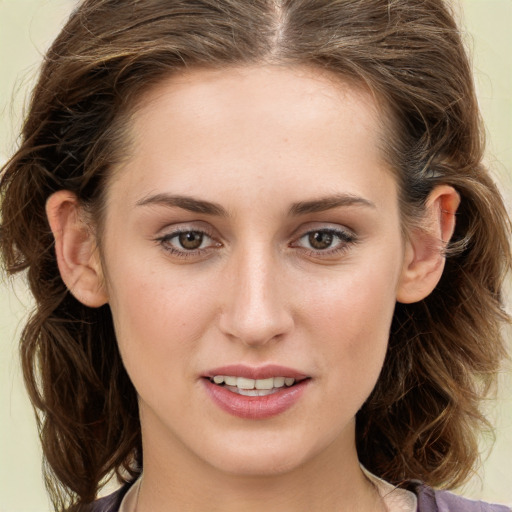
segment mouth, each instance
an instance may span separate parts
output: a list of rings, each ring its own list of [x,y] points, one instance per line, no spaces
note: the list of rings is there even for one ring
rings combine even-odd
[[[243,377],[224,375],[215,375],[209,379],[211,383],[224,388],[232,392],[240,395],[253,397],[260,396],[267,396],[278,392],[284,389],[294,386],[300,380],[290,377],[279,376],[262,379],[254,379]]]
[[[216,405],[229,414],[242,418],[255,420],[269,418],[285,412],[297,403],[306,391],[311,381],[311,377],[285,367],[274,365],[268,365],[258,368],[241,365],[231,365],[213,370],[202,376],[206,391]]]

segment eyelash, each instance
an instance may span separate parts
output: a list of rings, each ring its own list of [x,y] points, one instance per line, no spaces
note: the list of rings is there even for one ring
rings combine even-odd
[[[155,242],[159,243],[167,252],[173,256],[184,259],[205,255],[212,249],[222,247],[222,244],[214,239],[212,235],[202,229],[179,229],[155,239]],[[350,246],[358,242],[356,235],[349,231],[331,228],[310,229],[304,233],[288,246],[295,248],[302,248],[298,243],[299,241],[314,234],[323,234],[333,237],[332,243],[336,243],[335,239],[339,240],[334,248],[318,249],[302,247],[308,256],[322,257],[340,255],[349,249]],[[209,239],[213,242],[206,247],[188,250],[183,247],[179,249],[171,245],[171,241],[176,239],[182,234],[192,234],[190,233],[198,234]]]
[[[297,241],[292,243],[290,247],[296,247],[297,242],[314,234],[322,234],[330,235],[333,239],[332,243],[335,244],[334,239],[338,239],[336,246],[332,248],[330,247],[325,249],[303,248],[309,256],[337,256],[342,254],[358,241],[356,235],[349,231],[332,228],[320,228],[309,230],[300,236]]]
[[[214,238],[207,232],[203,229],[179,229],[155,239],[155,241],[161,245],[169,254],[183,259],[205,255],[210,249],[223,246],[220,242],[215,242]],[[170,245],[172,240],[177,239],[182,234],[190,234],[193,233],[198,234],[213,241],[215,244],[209,244],[207,247],[190,250],[185,249],[187,248],[178,249]]]

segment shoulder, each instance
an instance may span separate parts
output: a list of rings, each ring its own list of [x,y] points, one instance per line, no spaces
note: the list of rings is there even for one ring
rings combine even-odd
[[[428,486],[418,481],[411,481],[406,487],[416,494],[418,499],[418,512],[511,512],[510,508],[503,505],[491,504],[480,501],[475,501],[459,496],[447,491],[439,490],[435,490]]]

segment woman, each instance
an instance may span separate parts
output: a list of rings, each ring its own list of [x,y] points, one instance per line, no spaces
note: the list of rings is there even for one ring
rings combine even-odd
[[[469,65],[451,15],[442,1],[240,1],[88,0],[79,5],[47,55],[24,127],[22,146],[5,167],[2,179],[2,251],[9,273],[26,269],[38,308],[23,332],[21,345],[26,383],[39,418],[49,486],[56,509],[131,511],[216,510],[479,510],[480,505],[429,487],[451,487],[466,480],[477,457],[476,432],[485,421],[478,408],[505,354],[500,328],[508,319],[501,306],[501,286],[509,264],[509,222],[499,194],[482,164],[481,130]],[[114,496],[94,502],[100,483],[114,471],[126,485]]]

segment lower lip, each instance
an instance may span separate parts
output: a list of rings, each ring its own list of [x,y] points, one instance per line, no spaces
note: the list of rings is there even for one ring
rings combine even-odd
[[[272,394],[264,396],[244,396],[228,390],[224,387],[214,384],[208,379],[203,379],[207,392],[214,402],[224,411],[235,416],[246,419],[266,419],[281,414],[290,408],[299,400],[311,379],[306,379],[288,388],[286,387]]]

